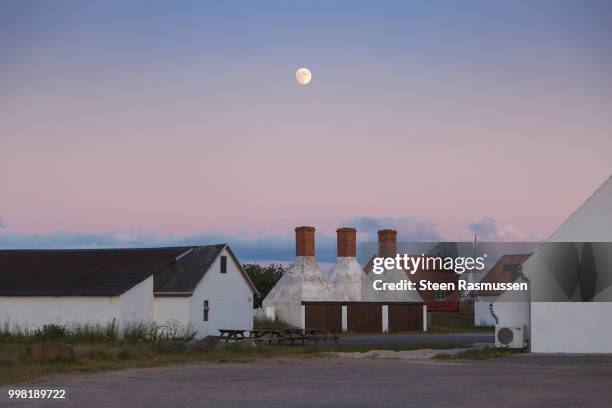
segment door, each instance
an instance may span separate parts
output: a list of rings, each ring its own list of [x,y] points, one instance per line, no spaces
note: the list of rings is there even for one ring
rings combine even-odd
[[[342,308],[341,304],[314,304],[305,304],[305,328],[311,330],[316,329],[333,330],[342,331]]]
[[[423,330],[423,306],[420,304],[388,304],[388,326],[389,332],[421,331]]]
[[[366,303],[350,303],[347,307],[347,328],[349,332],[358,333],[382,333],[382,304]]]

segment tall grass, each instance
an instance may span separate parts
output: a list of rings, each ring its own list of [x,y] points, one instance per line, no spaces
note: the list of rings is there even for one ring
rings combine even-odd
[[[176,321],[169,321],[164,326],[152,321],[138,321],[128,322],[121,330],[115,320],[113,321],[105,324],[95,323],[49,324],[33,330],[6,320],[0,327],[0,342],[27,342],[60,340],[65,342],[74,343],[156,343],[164,341],[191,341],[197,334],[191,325],[183,325]]]
[[[27,327],[23,326],[7,320],[2,325],[0,328],[0,342],[21,342],[26,341],[32,337],[34,333]]]

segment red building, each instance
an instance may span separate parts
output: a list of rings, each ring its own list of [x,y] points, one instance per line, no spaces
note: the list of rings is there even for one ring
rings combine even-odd
[[[413,274],[406,270],[407,278],[418,285],[419,280],[427,280],[433,283],[452,283],[453,290],[419,290],[418,292],[426,303],[428,311],[458,312],[460,308],[460,292],[458,289],[458,275],[453,271],[432,269],[428,270],[419,269]],[[397,231],[393,230],[380,230],[378,236],[379,256],[390,257],[394,257],[397,252],[397,246],[396,239]],[[364,270],[365,274],[370,273],[373,267],[374,255],[365,263]],[[436,247],[432,252],[434,253],[439,252],[438,256],[454,254],[438,251]],[[445,245],[441,243],[440,247],[444,249]],[[435,256],[431,253],[430,256]]]
[[[427,280],[433,283],[452,283],[453,290],[419,290],[419,293],[427,305],[427,311],[433,311],[458,312],[460,304],[460,293],[458,289],[458,276],[454,271],[442,270],[428,270],[418,269],[414,274],[410,274],[410,272],[406,271],[409,280],[418,284],[420,280]]]

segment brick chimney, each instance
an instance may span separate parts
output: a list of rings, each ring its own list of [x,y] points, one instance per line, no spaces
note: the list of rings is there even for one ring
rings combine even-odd
[[[356,228],[338,228],[337,231],[337,257],[356,257]]]
[[[378,230],[378,251],[380,257],[395,257],[397,249],[397,231],[389,229]]]
[[[296,256],[315,256],[315,228],[308,226],[301,226],[295,228],[296,240]]]

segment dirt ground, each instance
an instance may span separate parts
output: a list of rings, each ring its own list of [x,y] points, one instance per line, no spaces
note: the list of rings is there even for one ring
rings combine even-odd
[[[0,386],[0,407],[261,407],[429,407],[550,407],[609,407],[612,400],[612,356],[559,356],[517,355],[510,357],[477,361],[409,361],[364,359],[315,358],[298,360],[263,361],[248,363],[211,363],[143,369],[132,369],[98,374],[59,376],[19,386]],[[7,390],[14,389],[66,389],[68,400],[39,400],[17,401],[8,399]]]

